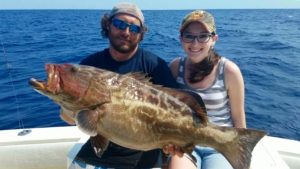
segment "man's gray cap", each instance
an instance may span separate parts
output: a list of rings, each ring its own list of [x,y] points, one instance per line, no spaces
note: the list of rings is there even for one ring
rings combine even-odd
[[[109,15],[110,18],[114,17],[115,15],[123,13],[124,14],[128,14],[133,16],[139,19],[143,27],[144,25],[144,18],[143,14],[141,10],[137,5],[131,3],[125,2],[127,3],[123,2],[122,3],[118,3],[118,4],[114,6]]]

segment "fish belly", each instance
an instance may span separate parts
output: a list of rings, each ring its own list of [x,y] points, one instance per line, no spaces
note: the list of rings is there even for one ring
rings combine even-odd
[[[179,117],[180,113],[169,112],[166,110],[153,106],[146,106],[144,103],[141,107],[137,104],[136,106],[129,106],[133,104],[132,101],[130,105],[126,105],[126,103],[118,104],[113,104],[105,105],[104,110],[104,115],[99,119],[97,129],[99,133],[111,141],[123,146],[134,149],[143,150],[149,150],[158,148],[162,148],[162,146],[170,143],[183,146],[190,144],[192,140],[190,136],[195,130],[192,116],[180,116]]]

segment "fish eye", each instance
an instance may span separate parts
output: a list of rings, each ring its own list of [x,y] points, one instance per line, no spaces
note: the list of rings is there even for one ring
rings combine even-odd
[[[77,72],[78,68],[76,66],[72,66],[70,69],[71,72],[73,73]]]

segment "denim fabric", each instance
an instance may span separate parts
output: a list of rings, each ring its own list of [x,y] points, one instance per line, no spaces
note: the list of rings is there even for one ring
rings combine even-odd
[[[206,147],[196,146],[192,154],[197,160],[197,168],[200,169],[233,169],[229,162],[227,160],[223,155],[212,148]]]
[[[78,160],[74,160],[70,166],[69,169],[106,169],[108,168],[99,167],[98,165],[98,167],[84,163],[84,162]]]

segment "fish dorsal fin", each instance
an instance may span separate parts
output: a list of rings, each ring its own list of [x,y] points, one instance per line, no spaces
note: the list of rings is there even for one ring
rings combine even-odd
[[[150,80],[151,78],[147,76],[147,74],[140,72],[133,72],[135,73],[130,73],[126,74],[126,75],[135,79],[141,82],[151,86],[159,90],[161,90],[174,97],[186,104],[193,110],[196,112],[196,116],[200,119],[202,124],[206,124],[208,122],[206,110],[205,105],[202,99],[198,94],[188,90],[179,89],[175,89],[164,87],[160,85],[153,84]]]
[[[140,72],[130,72],[132,73],[127,73],[126,76],[131,77],[143,83],[145,83],[153,85],[150,81],[151,79],[151,77],[147,76],[147,74]]]
[[[168,87],[154,86],[159,90],[161,90],[174,97],[186,104],[196,113],[196,117],[198,117],[201,121],[202,124],[207,124],[208,121],[207,116],[206,108],[204,103],[200,95],[194,92],[189,90],[178,89],[166,88]]]
[[[134,79],[139,81],[140,82],[155,88],[159,90],[163,90],[165,88],[161,85],[155,84],[151,82],[151,77],[148,76],[148,74],[141,72],[131,72],[133,73],[129,73],[125,75],[133,78],[134,78]]]

